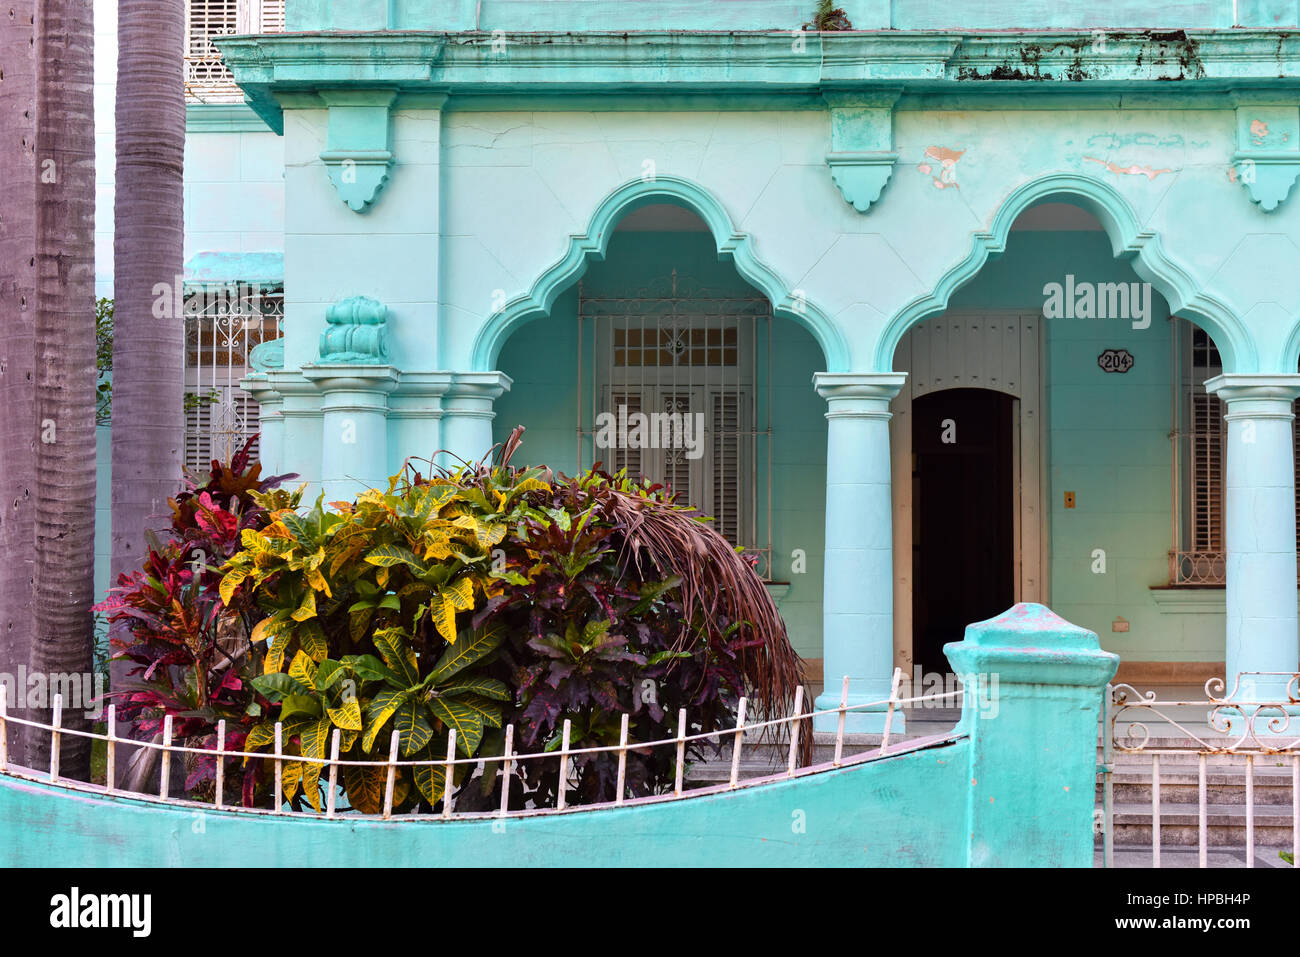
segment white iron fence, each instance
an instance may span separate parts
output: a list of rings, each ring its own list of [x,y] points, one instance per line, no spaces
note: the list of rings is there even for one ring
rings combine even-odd
[[[456,730],[449,730],[444,760],[399,760],[399,732],[392,733],[386,758],[379,762],[340,759],[340,730],[333,730],[328,759],[286,754],[282,724],[276,724],[274,750],[269,753],[227,750],[225,721],[218,725],[215,748],[198,748],[174,742],[170,715],[165,720],[161,740],[133,740],[116,735],[116,707],[108,707],[105,734],[62,726],[63,696],[56,695],[50,724],[9,714],[6,685],[0,684],[0,772],[97,794],[122,794],[161,803],[257,814],[293,815],[354,820],[359,817],[399,820],[428,820],[428,815],[393,814],[397,768],[430,768],[443,774],[445,781],[454,781],[456,768],[467,767],[463,785],[450,787],[437,812],[442,819],[469,819],[544,814],[681,799],[794,778],[929,747],[957,738],[957,731],[890,745],[891,729],[899,708],[961,697],[961,690],[915,697],[900,697],[901,672],[896,671],[889,699],[848,706],[849,678],[844,677],[839,707],[805,713],[802,687],[798,689],[790,716],[753,722],[747,721],[747,699],[739,700],[737,725],[732,729],[687,735],[687,709],[680,709],[676,736],[648,742],[629,741],[628,715],[623,715],[619,745],[581,748],[570,747],[571,724],[564,721],[560,750],[525,753],[513,752],[514,726],[506,726],[504,753],[490,756],[456,757]],[[568,808],[567,787],[559,787],[554,807],[509,808],[510,778],[522,762],[558,762],[560,780],[572,784],[573,760],[582,755],[617,754],[617,793],[613,801]],[[674,752],[675,780],[671,794],[627,798],[626,776],[628,752],[644,753],[661,748]],[[229,761],[272,763],[274,786],[267,808],[230,807],[224,800],[225,777]],[[60,776],[59,764],[60,740],[65,736],[78,736],[106,743],[106,786],[91,785]],[[337,809],[341,767],[383,768],[385,783],[382,813],[366,815]],[[157,796],[115,790],[118,747],[153,749],[159,754],[160,774]],[[788,756],[785,771],[759,778],[740,779],[741,755],[746,736],[757,733],[788,735]],[[216,761],[215,797],[211,803],[171,797],[171,776],[173,757],[191,755]],[[731,771],[728,783],[688,789],[683,785],[691,745],[730,740]],[[10,765],[6,742],[9,723],[45,731],[53,737],[48,773]],[[307,805],[301,810],[287,809],[284,795],[285,765],[319,765],[326,799],[320,812]],[[838,716],[833,760],[799,768],[800,740],[812,720],[821,715]],[[845,756],[845,718],[851,712],[882,709],[886,712],[881,743]],[[503,784],[500,807],[495,811],[457,812],[455,797],[470,784],[475,772],[499,774]]]
[[[1102,793],[1099,813],[1105,867],[1114,867],[1117,842],[1128,849],[1150,846],[1152,867],[1162,867],[1162,850],[1197,848],[1198,866],[1208,867],[1211,852],[1228,852],[1218,861],[1233,860],[1244,850],[1246,867],[1255,867],[1257,853],[1290,854],[1293,867],[1300,861],[1300,721],[1293,727],[1291,718],[1300,715],[1300,674],[1248,672],[1239,675],[1231,692],[1224,696],[1225,682],[1216,678],[1206,683],[1204,700],[1163,700],[1125,684],[1108,686],[1101,715],[1099,773]],[[1282,691],[1266,700],[1250,697],[1249,688],[1276,687]]]

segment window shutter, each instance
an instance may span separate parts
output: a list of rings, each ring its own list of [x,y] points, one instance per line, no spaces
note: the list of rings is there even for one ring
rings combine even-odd
[[[717,530],[734,544],[741,544],[742,477],[741,472],[741,395],[736,392],[715,392],[711,395],[712,510]]]
[[[1191,459],[1193,499],[1191,548],[1196,551],[1220,551],[1223,546],[1223,516],[1224,424],[1221,402],[1216,395],[1192,395],[1192,428]]]
[[[214,41],[220,37],[242,33],[277,33],[285,31],[284,0],[188,0],[186,31],[186,95],[191,102],[219,103],[243,103],[243,91],[237,86]]]

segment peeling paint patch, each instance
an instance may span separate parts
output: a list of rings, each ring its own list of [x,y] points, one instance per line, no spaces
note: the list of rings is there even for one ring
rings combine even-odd
[[[1161,174],[1176,171],[1170,168],[1153,169],[1151,166],[1123,165],[1106,160],[1084,155],[1083,160],[1103,165],[1110,172],[1122,175],[1144,175],[1151,181]]]
[[[956,177],[956,165],[966,151],[940,146],[928,146],[924,152],[924,157],[935,162],[923,162],[916,168],[923,174],[932,177],[933,184],[937,189],[958,188]]]
[[[1269,132],[1267,123],[1259,119],[1251,120],[1250,127],[1250,134],[1255,146],[1262,146],[1268,136]]]

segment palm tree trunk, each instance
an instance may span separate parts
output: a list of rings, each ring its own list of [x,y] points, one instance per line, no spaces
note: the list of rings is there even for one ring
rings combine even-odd
[[[183,67],[185,8],[182,0],[118,0],[119,57],[116,102],[116,161],[112,447],[111,562],[113,582],[122,573],[140,566],[147,552],[145,530],[161,530],[169,525],[168,499],[180,488],[184,437],[183,384],[184,318],[173,308],[183,267],[183,165],[185,130]],[[165,303],[166,317],[155,314],[155,302]],[[119,667],[114,669],[114,683],[124,677]]]
[[[32,671],[40,675],[91,673],[94,549],[96,344],[94,318],[94,215],[93,18],[90,0],[39,0],[37,11],[36,208],[37,219],[36,398],[35,634],[31,654]],[[68,775],[88,780],[91,748],[88,739],[64,736],[60,767]],[[49,759],[50,736],[38,734],[28,737],[29,762],[40,766]],[[63,715],[67,727],[88,727],[89,702],[70,702]]]
[[[15,676],[28,662],[32,640],[36,443],[35,375],[36,229],[35,193],[36,83],[34,0],[12,0],[13,15],[0,17],[0,180],[5,186],[0,198],[0,310],[6,328],[0,338],[0,468],[0,672]],[[22,756],[25,737],[19,725],[9,727],[10,754]]]

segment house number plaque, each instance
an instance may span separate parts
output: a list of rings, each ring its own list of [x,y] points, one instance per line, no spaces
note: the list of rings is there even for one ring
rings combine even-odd
[[[1133,367],[1135,360],[1133,356],[1127,349],[1106,349],[1098,357],[1098,365],[1106,373],[1126,373]]]

